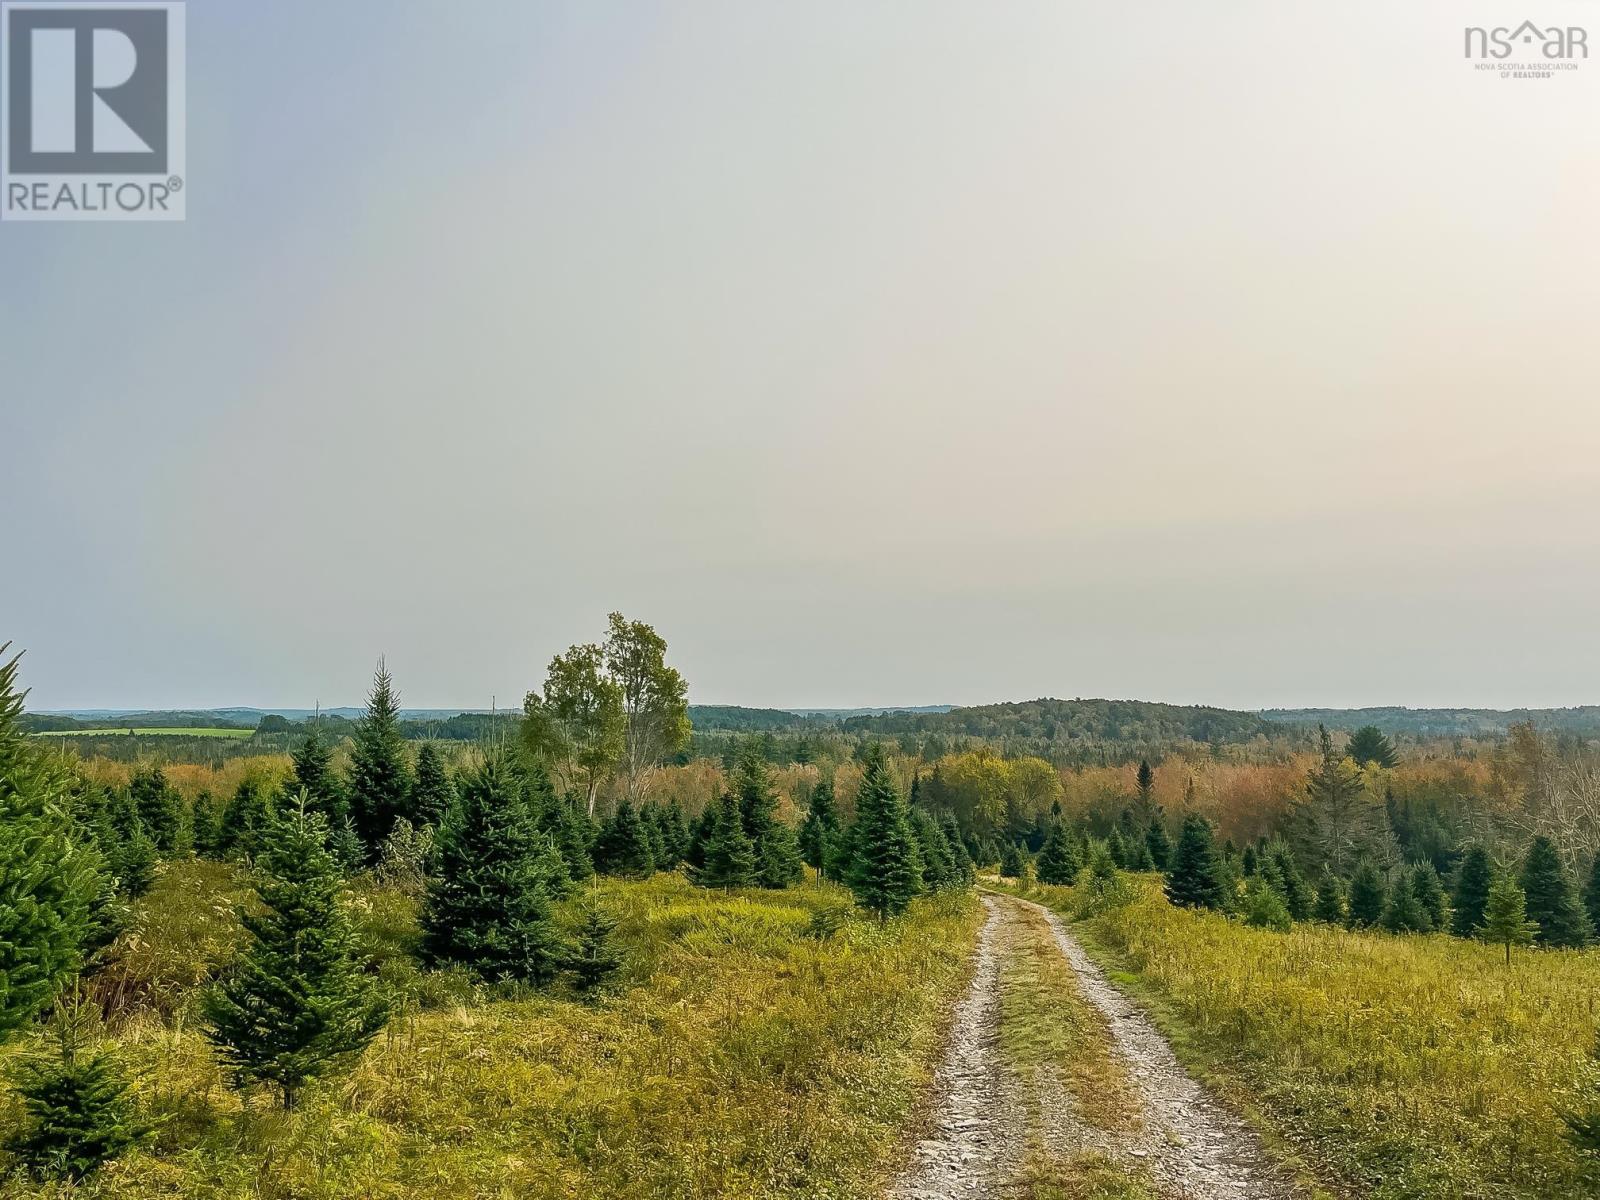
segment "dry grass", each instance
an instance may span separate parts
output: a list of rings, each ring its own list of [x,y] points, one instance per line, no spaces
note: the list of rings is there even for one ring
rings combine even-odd
[[[1251,929],[1215,914],[1175,909],[1145,880],[1130,903],[1109,909],[1077,927],[1091,949],[1123,972],[1117,979],[1147,1001],[1183,1056],[1255,1098],[1257,1107],[1283,1134],[1361,1192],[1376,1197],[1543,1200],[1591,1195],[1556,1111],[1580,1100],[1591,1077],[1600,988],[1600,955],[1593,951],[1520,951],[1508,971],[1497,948],[1442,936],[1396,936],[1298,924],[1289,935]],[[1075,904],[1064,888],[1034,896],[1070,913]]]
[[[245,1104],[225,1086],[208,1047],[180,1004],[172,1015],[144,1006],[118,1032],[145,1111],[163,1123],[155,1145],[112,1166],[75,1194],[85,1199],[147,1200],[172,1196],[261,1200],[364,1197],[471,1198],[848,1197],[871,1195],[896,1154],[899,1130],[929,1077],[941,1015],[961,983],[979,909],[969,898],[919,903],[908,918],[885,929],[855,919],[826,941],[805,936],[812,912],[842,899],[833,888],[814,884],[781,893],[712,893],[665,875],[647,883],[603,885],[602,898],[621,916],[633,987],[595,1007],[547,997],[482,1001],[469,989],[430,1008],[410,1002],[349,1077],[317,1088],[303,1108],[289,1115]],[[401,962],[409,917],[404,906],[370,893],[353,898],[369,943]],[[0,1196],[51,1195],[13,1181]]]

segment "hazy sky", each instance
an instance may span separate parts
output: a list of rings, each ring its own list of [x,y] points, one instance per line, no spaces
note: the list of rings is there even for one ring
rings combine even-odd
[[[1249,707],[1307,703],[1559,704],[1600,701],[1600,4],[1195,3],[477,0],[473,3],[191,0],[189,16],[189,219],[185,225],[0,225],[0,429],[5,507],[0,636],[23,646],[32,707],[356,703],[383,652],[410,706],[516,704],[560,648],[599,636],[611,608],[658,625],[697,702],[841,705],[1103,695]],[[1523,19],[1590,26],[1597,58],[1560,79],[1502,80],[1463,61],[1463,25]]]

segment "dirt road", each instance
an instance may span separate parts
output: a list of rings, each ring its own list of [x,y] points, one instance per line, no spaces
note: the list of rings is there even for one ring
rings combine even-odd
[[[1058,917],[1041,906],[1007,895],[984,895],[987,916],[979,940],[974,978],[958,1010],[935,1085],[937,1097],[929,1131],[917,1147],[913,1163],[889,1191],[890,1200],[951,1200],[974,1197],[1028,1197],[1043,1180],[1063,1184],[1092,1171],[1116,1177],[1122,1194],[1205,1200],[1288,1200],[1297,1193],[1266,1156],[1255,1133],[1183,1071],[1167,1042],[1141,1010],[1112,986]]]

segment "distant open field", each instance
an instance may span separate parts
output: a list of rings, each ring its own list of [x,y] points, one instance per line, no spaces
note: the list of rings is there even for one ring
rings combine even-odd
[[[66,737],[127,735],[131,732],[141,736],[152,735],[233,738],[248,738],[255,731],[244,728],[180,727],[138,728],[114,727],[39,732],[36,736],[47,737]]]

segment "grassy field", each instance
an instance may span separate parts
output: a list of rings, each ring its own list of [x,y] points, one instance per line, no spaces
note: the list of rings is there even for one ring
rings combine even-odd
[[[123,727],[44,731],[34,735],[40,737],[74,737],[127,736],[131,733],[140,736],[176,736],[232,738],[247,738],[253,735],[254,729],[242,728],[189,727],[131,728]]]
[[[196,986],[232,952],[232,903],[248,891],[229,867],[188,862],[165,870],[101,988],[114,1013],[112,1031],[137,1075],[141,1108],[161,1125],[152,1146],[112,1165],[72,1196],[132,1200],[171,1196],[273,1200],[348,1197],[468,1198],[859,1197],[870,1195],[899,1154],[899,1134],[931,1073],[942,1013],[962,983],[980,908],[968,897],[917,903],[908,919],[885,927],[851,917],[833,935],[813,936],[812,915],[845,902],[838,890],[815,883],[781,893],[707,893],[672,875],[637,884],[606,882],[598,892],[619,917],[630,958],[626,988],[596,1006],[555,995],[494,998],[462,977],[418,970],[408,953],[416,935],[416,901],[372,886],[351,896],[365,942],[405,1007],[351,1075],[319,1087],[296,1112],[286,1115],[228,1090],[192,1015]],[[12,1181],[0,1197],[67,1195]],[[0,1103],[0,1125],[15,1121],[14,1101]]]
[[[1252,929],[1215,914],[1174,909],[1148,877],[1132,889],[1132,901],[1080,921],[1074,928],[1124,987],[1144,1001],[1186,1060],[1267,1120],[1291,1145],[1363,1194],[1379,1198],[1546,1199],[1595,1195],[1578,1158],[1563,1138],[1559,1111],[1580,1101],[1596,1074],[1591,1052],[1600,1015],[1600,951],[1520,951],[1507,970],[1500,949],[1444,936],[1397,936],[1299,924],[1287,935]],[[1034,887],[1029,895],[1070,916],[1086,916],[1085,898],[1063,888]]]

